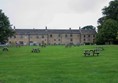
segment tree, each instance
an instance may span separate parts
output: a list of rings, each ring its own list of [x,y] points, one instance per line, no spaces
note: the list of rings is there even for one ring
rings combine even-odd
[[[105,21],[102,26],[102,27],[99,31],[100,34],[98,35],[100,40],[101,41],[103,41],[100,43],[104,42],[113,43],[111,42],[115,41],[116,37],[117,37],[117,33],[118,25],[117,21],[110,19],[106,20]]]
[[[118,0],[115,0],[110,2],[108,7],[105,7],[101,10],[103,10],[102,14],[103,12],[103,15],[105,15],[107,19],[111,19],[116,20],[118,21]]]
[[[110,42],[108,43],[115,41],[117,37],[118,27],[118,0],[115,0],[110,2],[108,7],[105,7],[101,10],[103,11],[102,14],[103,12],[103,17],[99,18],[98,21],[98,25],[99,23],[98,28],[98,33],[96,38],[98,39],[96,39],[98,44],[101,44],[102,42],[102,44],[106,42]]]
[[[13,30],[11,27],[8,17],[1,11],[3,10],[0,10],[0,43],[6,43],[8,41],[8,37],[13,36],[15,32]]]
[[[95,30],[95,27],[91,25],[86,25],[88,26],[85,26],[81,29],[88,30]]]

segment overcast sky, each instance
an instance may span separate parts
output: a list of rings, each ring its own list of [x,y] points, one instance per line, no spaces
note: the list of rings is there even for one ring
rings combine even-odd
[[[35,28],[42,29],[46,26],[51,29],[67,29],[71,27],[73,29],[77,29],[84,26],[89,25],[97,26],[97,21],[102,15],[102,11],[100,10],[104,8],[105,5],[106,7],[111,0],[0,0],[0,9],[2,9],[4,13],[8,16],[11,24],[12,24],[18,28]]]

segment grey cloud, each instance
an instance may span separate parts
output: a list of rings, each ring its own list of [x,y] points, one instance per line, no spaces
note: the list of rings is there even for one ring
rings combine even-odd
[[[97,8],[99,8],[102,4],[103,3],[107,2],[107,0],[70,0],[69,5],[70,9],[74,10],[73,11],[81,13],[90,12],[97,10]]]
[[[82,24],[78,19],[80,18],[80,20],[82,16],[84,17],[87,17],[88,14],[85,13],[96,11],[98,12],[98,9],[102,9],[98,7],[102,6],[103,8],[103,5],[101,4],[107,3],[108,0],[2,0],[0,4],[1,8],[4,10],[8,17],[10,17],[10,21],[15,25],[20,26],[18,27],[25,26],[32,26],[37,25],[35,26],[51,24],[50,26],[53,26],[54,22],[61,22],[58,24],[59,23],[55,23],[57,27],[58,26],[60,26],[62,24],[66,26],[66,24],[63,24],[62,21],[58,21],[58,17],[59,15],[60,17],[59,19],[62,20],[66,21],[67,25],[69,25],[76,20],[77,23],[81,23]],[[64,17],[68,15],[70,15],[66,18]],[[69,20],[73,21],[69,23]],[[83,24],[87,22],[83,21]],[[84,16],[82,15],[86,15],[87,16]],[[74,18],[74,19],[71,18],[75,17]],[[80,14],[83,13],[85,14]],[[75,16],[76,14],[76,18]],[[61,18],[63,19],[60,19]],[[68,19],[69,18],[71,19]]]

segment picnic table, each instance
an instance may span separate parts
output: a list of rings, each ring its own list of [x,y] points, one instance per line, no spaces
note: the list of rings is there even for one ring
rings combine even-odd
[[[40,51],[40,49],[38,48],[34,48],[30,51],[33,53],[39,53]]]
[[[95,49],[87,49],[85,50],[84,51],[84,55],[87,56],[94,56],[96,53],[97,57],[99,55],[99,51],[98,51]]]
[[[1,50],[6,51],[8,51],[8,49],[9,48],[5,47]]]
[[[94,48],[99,51],[103,51],[105,49],[101,46],[99,47]]]

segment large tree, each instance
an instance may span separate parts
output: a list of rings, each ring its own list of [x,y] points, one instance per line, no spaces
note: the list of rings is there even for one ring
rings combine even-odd
[[[81,29],[88,30],[95,30],[95,27],[91,25],[86,25],[88,26],[85,26]]]
[[[3,13],[1,9],[0,10],[0,43],[6,43],[8,41],[8,37],[12,36],[14,33],[13,28],[12,30],[10,22],[7,16]]]
[[[98,29],[97,40],[96,38],[97,42],[97,43],[102,44],[100,43],[104,44],[105,42],[109,42],[109,43],[117,40],[118,25],[118,0],[115,0],[110,2],[108,7],[105,7],[101,10],[103,11],[102,14],[103,12],[103,17],[99,18],[98,20],[99,26],[98,24]]]

